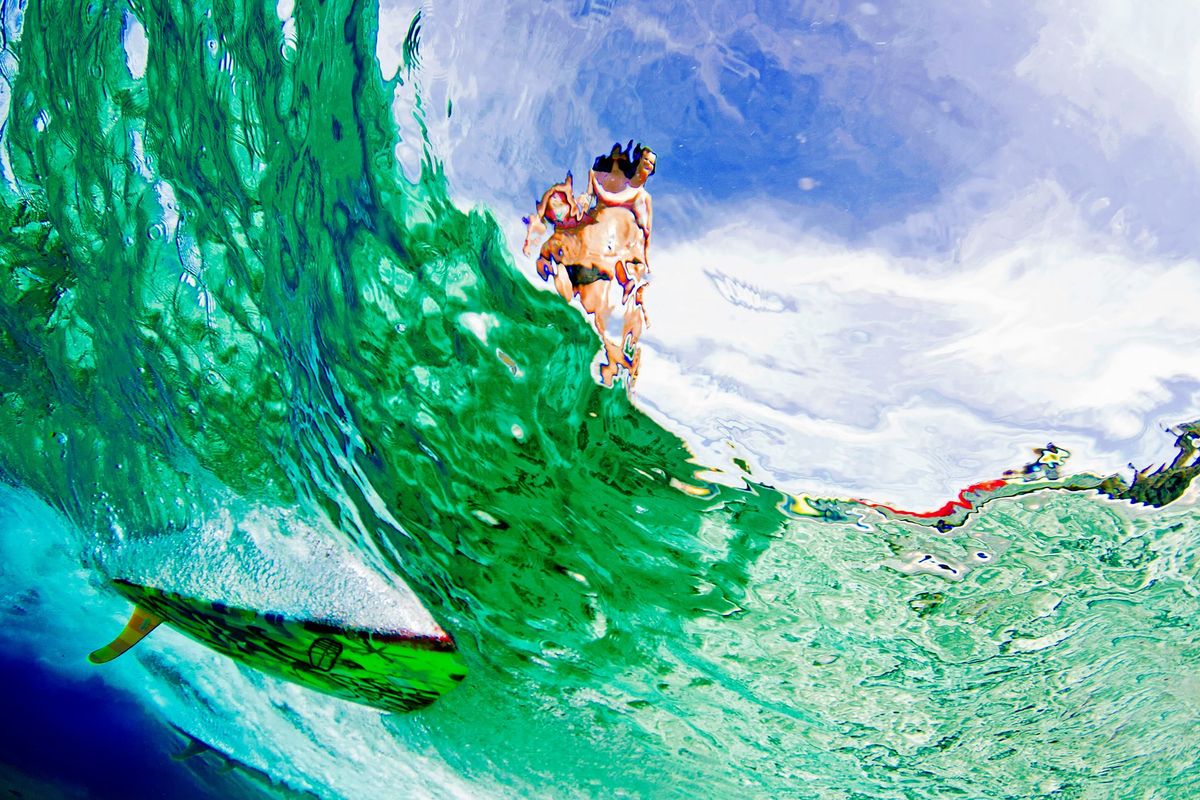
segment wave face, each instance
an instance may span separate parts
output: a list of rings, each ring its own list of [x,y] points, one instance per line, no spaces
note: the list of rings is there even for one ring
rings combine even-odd
[[[19,569],[5,574],[5,595],[64,635],[105,639],[124,605],[96,588],[140,557],[164,560],[163,535],[280,537],[319,529],[381,574],[404,580],[460,645],[472,671],[466,684],[419,716],[385,717],[261,677],[168,634],[141,646],[132,673],[106,673],[115,686],[152,685],[151,711],[246,772],[254,793],[330,796],[612,796],[1021,797],[1189,796],[1200,785],[1196,725],[1197,511],[1185,502],[1153,514],[1083,496],[1038,496],[995,504],[965,529],[946,536],[900,524],[801,520],[783,512],[787,496],[764,485],[698,486],[687,444],[591,377],[597,343],[582,318],[522,277],[494,218],[455,206],[439,162],[420,133],[425,112],[414,87],[421,21],[413,19],[395,78],[383,79],[375,56],[379,11],[368,2],[168,4],[149,7],[80,0],[5,6],[6,151],[0,293],[0,470],[19,491],[6,501]],[[902,567],[924,554],[956,565],[956,581]],[[89,606],[28,591],[46,580],[93,599]],[[51,645],[26,622],[8,633],[45,656]],[[179,569],[205,576],[204,548],[177,554]],[[392,114],[393,101],[417,124],[402,141]],[[399,147],[423,153],[407,175],[395,156]],[[254,532],[229,533],[244,518],[258,520]]]

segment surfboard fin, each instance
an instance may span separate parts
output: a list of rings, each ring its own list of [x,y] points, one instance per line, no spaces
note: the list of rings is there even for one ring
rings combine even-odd
[[[94,664],[99,664],[109,662],[121,655],[142,640],[161,623],[162,619],[136,605],[129,621],[119,635],[110,643],[92,652],[89,656],[89,661]]]

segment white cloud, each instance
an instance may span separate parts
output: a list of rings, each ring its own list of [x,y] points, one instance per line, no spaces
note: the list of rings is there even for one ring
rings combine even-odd
[[[1164,0],[1149,6],[1122,0],[1110,0],[1092,6],[1087,14],[1061,3],[1046,4],[1049,14],[1037,45],[1018,66],[1018,72],[1047,94],[1060,95],[1112,128],[1112,135],[1143,134],[1176,121],[1163,116],[1163,104],[1177,113],[1190,132],[1194,155],[1200,140],[1200,40],[1200,19],[1191,0]]]
[[[1051,439],[1075,453],[1071,466],[1113,472],[1130,460],[1162,460],[1171,441],[1157,428],[1197,413],[1192,394],[1200,384],[1200,323],[1190,308],[1200,296],[1200,263],[1140,261],[1088,227],[1083,214],[1053,183],[1044,183],[977,224],[956,257],[927,261],[894,258],[880,250],[856,249],[810,236],[793,241],[759,212],[653,258],[656,278],[648,299],[654,326],[647,334],[639,397],[655,416],[688,436],[706,462],[726,466],[739,453],[778,482],[798,491],[820,488],[836,494],[861,494],[917,506],[939,504],[961,486],[1021,465],[1031,449]],[[730,302],[728,290],[706,273],[737,276],[747,294],[754,285],[780,299],[772,303]]]

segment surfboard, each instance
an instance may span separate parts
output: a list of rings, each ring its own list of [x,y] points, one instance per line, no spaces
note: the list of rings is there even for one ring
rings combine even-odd
[[[130,622],[114,642],[91,653],[93,663],[109,662],[141,640],[161,622],[207,646],[246,665],[326,694],[391,712],[407,712],[427,706],[462,681],[468,670],[451,637],[443,632],[432,634],[347,627],[314,620],[290,618],[280,613],[265,613],[146,586],[127,580],[115,580],[113,586],[136,606]]]

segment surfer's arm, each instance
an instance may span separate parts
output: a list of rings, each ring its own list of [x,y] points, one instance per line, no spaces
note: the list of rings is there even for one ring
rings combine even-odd
[[[547,229],[544,221],[544,217],[540,216],[536,213],[524,219],[527,225],[527,234],[523,244],[522,251],[526,257],[532,256],[532,247],[535,239],[545,233]]]
[[[600,185],[594,169],[589,171],[588,193],[598,202],[602,202],[602,198],[604,197],[605,191]]]

